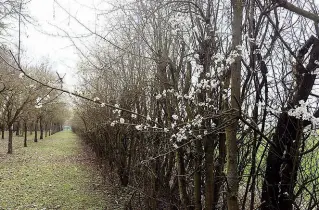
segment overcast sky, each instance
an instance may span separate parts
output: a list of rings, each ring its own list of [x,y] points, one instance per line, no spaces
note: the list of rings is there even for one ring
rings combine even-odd
[[[53,69],[62,74],[66,74],[65,80],[69,87],[76,83],[76,65],[79,60],[78,59],[77,52],[69,38],[64,38],[61,36],[52,36],[48,34],[57,35],[65,35],[63,31],[58,28],[61,28],[71,34],[74,35],[88,34],[88,31],[71,18],[65,11],[52,0],[32,0],[29,4],[28,8],[31,16],[35,19],[34,24],[36,25],[28,24],[23,28],[22,45],[24,52],[24,62],[40,63],[44,59],[48,59],[53,66]],[[96,22],[96,11],[92,8],[99,7],[98,0],[58,0],[59,4],[86,25],[92,27]]]
[[[48,59],[53,66],[54,70],[66,75],[65,81],[68,85],[70,87],[76,83],[76,65],[79,60],[77,55],[77,51],[74,47],[71,41],[67,38],[63,38],[60,36],[55,37],[47,34],[60,35],[66,35],[58,28],[61,28],[69,33],[73,35],[81,35],[89,33],[84,27],[80,25],[71,17],[53,0],[32,0],[28,5],[29,14],[33,17],[35,21],[31,21],[36,25],[27,24],[23,29],[22,46],[24,53],[23,61],[37,63],[44,59]],[[108,24],[105,22],[99,23],[98,13],[104,12],[102,10],[109,8],[108,4],[101,4],[101,2],[109,2],[112,0],[56,0],[66,10],[71,14],[75,16],[84,24],[94,30],[95,30],[96,25],[103,25]],[[116,2],[129,2],[126,0],[116,0]],[[18,39],[16,38],[16,43],[18,43]],[[87,43],[89,40],[85,40]]]

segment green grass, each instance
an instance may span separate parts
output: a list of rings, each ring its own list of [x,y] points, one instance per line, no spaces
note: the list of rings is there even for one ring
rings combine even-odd
[[[14,140],[14,154],[8,156],[6,153],[7,140],[0,140],[0,209],[105,209],[105,204],[104,193],[101,187],[101,178],[98,171],[92,164],[92,158],[84,153],[80,142],[75,135],[68,131],[64,131],[39,141],[35,144],[30,136],[27,149],[23,147],[23,137],[16,137]]]

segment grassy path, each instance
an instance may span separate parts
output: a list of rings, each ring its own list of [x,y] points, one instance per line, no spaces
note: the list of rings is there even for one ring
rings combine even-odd
[[[23,148],[23,138],[14,138],[14,154],[10,155],[6,155],[7,140],[0,140],[0,209],[86,209],[105,209],[105,195],[101,186],[102,179],[93,163],[93,158],[83,151],[83,147],[75,135],[70,132],[64,131],[39,141],[37,144],[29,139],[27,148]]]

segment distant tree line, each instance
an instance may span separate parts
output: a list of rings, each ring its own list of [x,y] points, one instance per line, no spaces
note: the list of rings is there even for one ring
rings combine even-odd
[[[12,153],[13,146],[12,142],[14,134],[18,136],[24,135],[24,142],[21,142],[26,148],[27,144],[27,140],[34,131],[33,140],[36,142],[41,139],[62,130],[62,126],[69,114],[64,102],[60,98],[61,93],[58,92],[25,78],[25,75],[13,68],[5,62],[1,62],[0,66],[1,70],[0,75],[1,90],[0,95],[0,108],[1,106],[0,118],[1,138],[5,139],[5,131],[8,131],[8,153]],[[46,64],[42,64],[38,66],[28,67],[27,72],[35,77],[40,79],[42,82],[54,84],[56,79]]]

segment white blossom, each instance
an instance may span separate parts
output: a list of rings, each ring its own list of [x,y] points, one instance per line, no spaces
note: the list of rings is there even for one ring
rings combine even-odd
[[[162,95],[164,97],[166,97],[166,90],[163,90]]]
[[[41,103],[39,102],[43,99],[40,97],[39,96],[36,100],[37,105],[39,103]]]
[[[178,120],[178,116],[175,114],[173,115],[172,116],[173,120],[176,120],[174,121]]]
[[[318,75],[319,73],[319,68],[317,68],[311,73],[314,75]]]
[[[115,115],[115,113],[121,114],[121,110],[117,109],[115,109],[112,111]],[[115,104],[114,107],[119,108],[119,105],[117,104]]]
[[[237,45],[235,48],[239,51],[242,50],[242,46],[241,45]]]
[[[171,126],[173,130],[176,126],[176,123],[172,123]]]
[[[131,117],[134,119],[138,118],[137,117],[137,115],[135,114],[131,114]]]
[[[253,53],[254,54],[260,54],[260,49],[255,49]]]
[[[224,60],[224,56],[222,54],[218,53],[214,55],[214,57],[217,63],[220,62],[222,62]]]
[[[307,104],[302,100],[300,101],[299,102],[300,106],[295,108],[296,109],[291,109],[288,111],[288,115],[291,116],[292,116],[298,119],[308,120],[310,121],[317,122],[316,118],[313,117],[313,114],[309,113],[307,108]]]
[[[101,107],[105,107],[107,105],[105,103],[101,103],[100,105]]]
[[[167,92],[170,93],[174,93],[174,89],[168,89]]]
[[[125,121],[124,118],[120,118],[120,123],[123,124],[124,124]]]
[[[143,130],[143,126],[141,125],[137,125],[135,126],[136,130],[140,131]]]
[[[201,125],[203,118],[201,115],[196,115],[195,118],[192,123],[193,126],[199,126],[197,127],[201,126]]]
[[[93,100],[94,102],[99,101],[100,101],[100,98],[96,97],[94,97]]]
[[[38,108],[42,108],[43,104],[42,106],[42,103],[37,103],[39,104],[35,105],[35,108],[40,109]]]
[[[21,79],[25,76],[24,73],[20,73],[19,76],[20,80]]]

